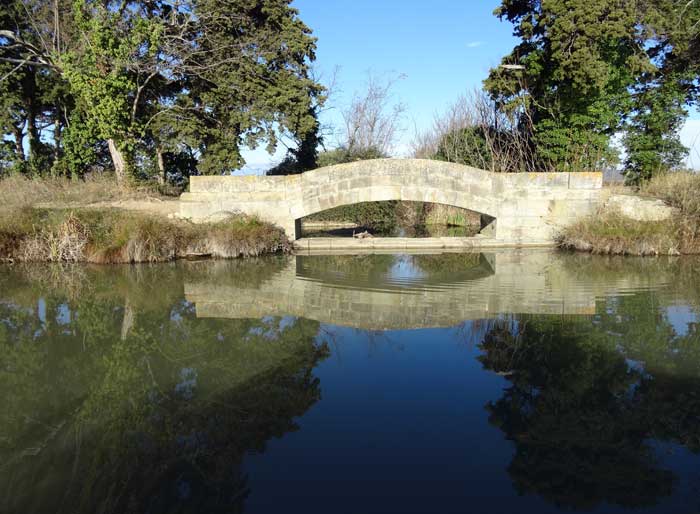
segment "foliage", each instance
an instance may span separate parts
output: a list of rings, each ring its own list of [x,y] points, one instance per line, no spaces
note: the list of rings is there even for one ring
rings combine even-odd
[[[649,57],[654,64],[653,68],[639,77],[634,89],[634,106],[625,140],[625,145],[628,155],[625,168],[628,182],[635,184],[648,180],[656,174],[678,167],[687,152],[679,140],[679,133],[687,116],[688,107],[697,103],[700,83],[698,79],[700,72],[700,4],[697,0],[678,2],[670,0],[641,1],[639,6],[640,22]]]
[[[624,142],[627,150],[626,175],[631,182],[645,180],[661,170],[676,167],[687,152],[679,142],[678,132],[687,113],[687,105],[696,100],[697,78],[700,6],[697,2],[653,1],[638,2],[595,0],[591,1],[573,0],[558,2],[504,0],[494,14],[513,23],[515,35],[520,41],[499,67],[492,69],[485,86],[500,110],[507,112],[528,111],[532,115],[520,129],[529,142],[540,169],[562,171],[599,170],[617,163],[616,149],[611,145],[611,137],[621,131],[625,132]]]
[[[438,160],[457,163],[482,169],[492,169],[494,160],[489,141],[489,136],[485,132],[487,129],[481,126],[467,126],[467,127],[456,129],[443,135],[438,142],[436,151],[433,158]]]
[[[625,176],[628,183],[637,184],[648,181],[655,176],[680,167],[689,150],[680,142],[679,134],[687,115],[685,106],[687,97],[682,88],[678,87],[677,81],[669,80],[653,86],[642,87],[635,99],[635,108],[631,122],[624,136],[625,147],[628,154],[625,164]]]
[[[385,158],[388,156],[376,148],[360,149],[352,149],[342,146],[338,148],[321,152],[318,156],[318,167],[322,167],[365,160]]]
[[[387,230],[396,226],[396,209],[398,202],[394,201],[386,201],[384,202],[362,202],[355,204],[337,207],[308,216],[306,219],[314,221],[329,221],[352,222],[364,228],[379,228]]]
[[[265,141],[273,152],[279,134],[292,133],[298,142],[300,155],[315,149],[317,123],[315,111],[324,101],[322,87],[309,76],[309,67],[315,56],[315,40],[288,0],[187,0],[183,2],[129,0],[100,2],[93,0],[12,0],[0,7],[0,72],[7,80],[0,81],[3,108],[0,125],[6,140],[15,142],[15,151],[5,144],[3,169],[23,171],[34,170],[80,175],[91,165],[102,164],[107,153],[121,182],[134,175],[136,170],[151,170],[161,183],[167,178],[178,180],[194,171],[217,174],[227,172],[244,165],[240,150],[243,144],[253,148]],[[30,142],[28,159],[21,148],[24,125]]]
[[[517,111],[509,111],[499,110],[493,99],[485,91],[474,91],[469,94],[461,96],[442,113],[435,116],[432,127],[422,133],[417,134],[413,144],[414,157],[442,160],[466,165],[495,172],[533,172],[542,171],[541,165],[532,154],[531,135],[532,129],[531,125],[532,113],[525,107]]]

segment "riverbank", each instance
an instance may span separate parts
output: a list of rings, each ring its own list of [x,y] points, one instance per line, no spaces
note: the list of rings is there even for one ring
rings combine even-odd
[[[599,254],[644,256],[663,255],[685,255],[700,254],[700,174],[687,172],[679,172],[665,174],[654,178],[636,193],[638,199],[660,199],[675,210],[667,219],[645,219],[641,212],[625,211],[616,204],[609,202],[594,216],[585,218],[564,230],[560,236],[559,245],[562,249],[581,251]]]
[[[120,188],[111,180],[100,178],[76,181],[61,179],[32,180],[19,177],[11,177],[0,181],[0,260],[22,262],[69,262],[114,263],[160,262],[184,258],[232,258],[290,251],[290,245],[282,229],[248,216],[235,216],[215,223],[193,224],[172,216],[177,212],[178,198],[155,188]]]
[[[236,258],[288,251],[290,247],[284,232],[279,228],[252,217],[236,216],[216,223],[194,224],[184,221],[138,212],[115,209],[47,209],[25,208],[12,214],[12,218],[0,217],[0,258],[7,261],[34,262],[84,262],[106,264],[152,262],[162,262],[185,258]]]

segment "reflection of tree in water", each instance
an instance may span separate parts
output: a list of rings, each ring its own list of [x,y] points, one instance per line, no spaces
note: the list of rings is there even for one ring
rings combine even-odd
[[[31,308],[39,302],[26,289],[23,297],[0,302],[0,388],[5,392],[0,407],[0,476],[3,489],[0,509],[4,512],[241,512],[246,493],[245,477],[239,471],[245,452],[264,451],[266,441],[295,429],[293,418],[302,415],[319,397],[321,389],[311,370],[327,353],[326,345],[315,344],[319,324],[304,320],[196,320],[192,306],[181,300],[181,278],[164,273],[130,291],[133,320],[125,332],[126,309],[121,287],[123,270],[112,273],[106,273],[76,299],[41,291],[43,308]]]
[[[334,255],[296,256],[297,268],[297,274],[311,278],[337,276],[379,278],[384,276],[389,272],[395,261],[395,255],[381,255],[368,254],[364,255]]]
[[[492,266],[489,262],[485,254],[479,253],[461,253],[426,254],[424,255],[419,254],[411,256],[414,264],[427,274],[428,274],[433,281],[445,282],[476,279],[483,278],[494,274],[494,270]]]
[[[511,384],[501,399],[488,405],[491,423],[501,429],[516,444],[515,455],[508,469],[517,491],[535,493],[560,506],[584,509],[606,502],[629,507],[651,506],[672,493],[675,477],[659,462],[648,440],[653,439],[679,443],[696,452],[700,450],[700,334],[677,335],[668,321],[660,312],[657,299],[650,293],[614,299],[600,305],[594,320],[545,316],[521,316],[516,321],[496,323],[484,338],[481,348],[484,352],[480,359],[486,368],[505,375]],[[627,359],[643,362],[643,366],[630,364]]]

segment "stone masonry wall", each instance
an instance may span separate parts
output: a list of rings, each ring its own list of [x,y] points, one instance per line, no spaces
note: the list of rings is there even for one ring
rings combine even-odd
[[[495,238],[506,243],[526,244],[552,242],[559,228],[583,216],[591,214],[599,207],[602,173],[544,173],[510,174],[493,173],[465,166],[437,161],[413,159],[377,159],[327,167],[292,176],[191,177],[190,191],[181,196],[180,216],[198,222],[217,219],[236,212],[256,215],[282,227],[293,240],[297,238],[300,218],[338,206],[363,202],[392,200],[415,201],[445,204],[477,211],[496,219]]]

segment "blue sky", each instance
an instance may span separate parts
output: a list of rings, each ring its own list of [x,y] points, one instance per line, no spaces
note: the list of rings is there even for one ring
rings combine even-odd
[[[336,94],[331,103],[331,109],[324,113],[325,123],[338,123],[339,109],[347,105],[355,92],[363,89],[369,71],[379,76],[401,75],[405,77],[394,86],[395,98],[407,107],[404,126],[397,149],[400,153],[412,139],[416,128],[423,129],[431,125],[435,113],[442,111],[461,95],[479,86],[488,73],[489,68],[499,63],[501,57],[509,52],[516,42],[512,35],[512,26],[507,21],[501,22],[492,13],[499,4],[499,0],[294,0],[293,4],[300,12],[300,17],[313,31],[318,40],[316,68],[323,80],[329,80],[334,69],[338,68]],[[282,149],[272,158],[260,149],[246,154],[249,167],[254,169],[264,167],[280,159]],[[700,129],[700,118],[689,123],[683,135],[685,144],[696,143]],[[694,160],[700,167],[700,143],[693,151]]]

